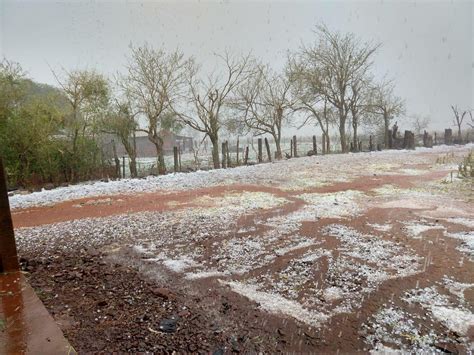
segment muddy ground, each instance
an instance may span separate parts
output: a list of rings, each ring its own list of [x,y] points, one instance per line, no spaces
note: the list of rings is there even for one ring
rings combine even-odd
[[[13,214],[22,266],[30,282],[73,346],[80,352],[95,351],[213,352],[361,352],[394,350],[465,353],[474,348],[474,195],[471,181],[449,174],[470,148],[438,148],[434,151],[367,153],[322,157],[311,157],[248,168],[230,177],[229,169],[222,178],[213,176],[210,183],[180,188],[126,194],[124,190],[72,200],[58,198],[45,205],[40,202],[14,209]]]

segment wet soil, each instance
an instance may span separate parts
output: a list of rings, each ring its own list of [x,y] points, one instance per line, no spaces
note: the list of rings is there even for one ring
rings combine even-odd
[[[294,319],[263,311],[259,305],[223,286],[216,277],[192,281],[156,265],[151,266],[140,260],[140,256],[127,245],[113,245],[103,250],[86,249],[44,257],[31,251],[22,255],[22,268],[27,274],[29,281],[70,342],[79,352],[114,351],[170,353],[174,351],[206,353],[251,352],[366,352],[368,347],[361,333],[362,325],[390,300],[400,307],[404,307],[400,298],[406,290],[433,285],[447,276],[455,277],[459,282],[474,283],[474,264],[466,259],[461,266],[457,241],[444,238],[440,230],[428,230],[421,239],[409,238],[403,231],[403,222],[417,218],[413,210],[406,208],[378,208],[374,206],[359,216],[344,220],[344,224],[363,233],[373,233],[372,223],[393,225],[391,232],[378,232],[382,239],[394,241],[415,250],[417,254],[430,258],[423,271],[407,277],[388,279],[361,301],[357,312],[338,314],[320,328],[311,327]],[[236,223],[237,227],[252,231],[241,236],[259,236],[270,228],[255,222],[289,214],[304,206],[305,202],[296,196],[303,192],[335,192],[349,190],[367,191],[388,184],[404,188],[419,186],[446,176],[444,171],[430,171],[423,175],[403,176],[394,174],[362,177],[352,181],[299,191],[284,191],[277,188],[254,185],[233,185],[171,193],[158,192],[138,195],[120,195],[64,202],[55,205],[13,211],[14,227],[28,227],[76,219],[149,211],[166,211],[183,209],[194,206],[190,202],[197,196],[205,195],[218,197],[230,192],[267,192],[289,200],[284,206],[266,211],[259,211],[240,217]],[[340,219],[321,219],[314,222],[304,222],[298,233],[302,235],[318,239],[322,247],[337,253],[337,240],[322,236],[321,229],[333,223],[341,223]],[[428,320],[423,326],[444,334],[452,340],[449,344],[436,344],[441,350],[454,353],[467,351],[458,334],[451,333],[440,323],[431,324]],[[277,274],[288,265],[291,260],[305,252],[303,248],[280,257],[268,265],[251,271],[249,276],[261,274]],[[313,277],[324,284],[327,263],[323,261],[322,266]],[[464,292],[467,303],[474,306],[474,293],[472,289]],[[467,229],[445,222],[449,233]],[[162,331],[166,321],[177,325],[171,332]],[[474,328],[468,331],[468,339],[474,340]],[[413,308],[412,313],[423,314],[423,309]],[[204,254],[205,259],[211,260],[211,255]]]

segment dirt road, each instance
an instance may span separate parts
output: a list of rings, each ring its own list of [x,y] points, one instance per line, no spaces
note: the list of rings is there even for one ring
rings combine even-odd
[[[350,154],[302,158],[258,166],[191,174],[142,181],[142,186],[135,181],[68,188],[12,198],[13,216],[22,263],[31,283],[74,347],[80,351],[155,351],[208,352],[257,351],[350,352],[399,349],[410,351],[468,352],[474,345],[474,195],[471,181],[449,176],[459,161],[473,147],[437,147],[433,150]]]

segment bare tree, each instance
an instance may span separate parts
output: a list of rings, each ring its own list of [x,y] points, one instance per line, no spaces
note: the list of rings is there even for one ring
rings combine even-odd
[[[329,103],[327,98],[319,93],[311,84],[311,77],[305,75],[298,63],[292,61],[291,64],[290,69],[292,80],[293,95],[296,99],[293,105],[294,111],[304,112],[305,118],[299,129],[309,122],[316,120],[325,138],[325,149],[329,154],[330,148],[330,141],[329,130],[331,125],[335,124],[335,114],[333,107]]]
[[[274,72],[268,65],[257,64],[252,71],[253,74],[250,79],[239,87],[235,106],[243,115],[243,124],[256,135],[269,134],[273,137],[276,148],[276,159],[282,159],[281,142],[282,126],[287,122],[289,114],[293,111],[293,107],[295,103],[291,95],[291,83],[288,75]]]
[[[474,118],[472,114],[472,111],[474,110],[469,110],[468,112],[470,116],[471,122],[471,123],[468,122],[467,124],[472,128],[474,129]]]
[[[338,124],[342,151],[347,151],[346,132],[346,124],[350,109],[350,100],[354,101],[353,86],[366,77],[372,64],[372,58],[380,45],[361,41],[352,34],[344,34],[330,32],[326,26],[320,25],[315,29],[320,42],[310,47],[302,47],[300,52],[299,61],[303,64],[299,67],[305,71],[301,74],[310,78],[306,81],[311,83],[312,90],[327,99],[336,109],[338,113]]]
[[[237,57],[233,57],[227,51],[222,55],[215,55],[224,62],[224,69],[223,73],[215,75],[210,75],[205,79],[199,77],[200,68],[194,63],[189,63],[186,78],[189,87],[189,91],[185,97],[185,102],[191,105],[191,110],[184,106],[177,114],[183,123],[200,132],[204,133],[211,141],[213,147],[212,154],[214,168],[220,168],[219,151],[219,133],[225,122],[225,117],[230,108],[231,101],[230,96],[238,86],[248,79],[249,73],[247,65],[251,56]]]
[[[156,149],[158,172],[163,175],[166,171],[163,148],[163,139],[161,132],[163,121],[172,110],[180,96],[180,92],[183,88],[187,63],[182,53],[178,50],[168,53],[161,49],[155,49],[147,45],[136,48],[131,46],[131,55],[126,67],[127,73],[120,80],[120,85],[122,89],[130,99],[133,110],[146,119],[146,127],[141,127],[136,130],[146,133]]]
[[[467,115],[469,111],[467,110],[461,112],[457,106],[451,106],[451,107],[454,114],[454,125],[457,126],[458,130],[458,139],[460,143],[462,140],[462,133],[461,128],[462,130],[462,124],[466,115]]]
[[[428,128],[430,121],[430,117],[428,116],[422,116],[417,114],[410,117],[412,120],[412,125],[415,132],[418,135]]]
[[[349,108],[351,115],[351,122],[353,134],[353,145],[354,149],[358,150],[358,129],[362,119],[364,115],[370,111],[370,93],[371,79],[367,77],[364,77],[359,79],[352,82],[350,86],[351,88],[352,94],[348,101],[349,103]]]
[[[388,134],[391,120],[396,116],[405,113],[405,104],[402,99],[394,94],[394,84],[390,81],[385,81],[372,87],[369,94],[370,96],[368,111],[375,116],[376,122],[378,122],[378,118],[381,118],[384,126],[384,144],[387,148],[389,139]]]

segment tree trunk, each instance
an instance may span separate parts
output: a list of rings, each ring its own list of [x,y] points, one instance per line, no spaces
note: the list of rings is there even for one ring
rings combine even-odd
[[[276,158],[277,160],[281,160],[282,159],[281,142],[281,138],[277,136],[274,136],[275,145],[276,149]]]
[[[154,143],[156,149],[157,155],[157,163],[158,175],[162,175],[166,173],[166,167],[164,159],[163,150],[162,148],[163,142],[161,138],[158,138]]]
[[[220,168],[219,153],[219,145],[218,138],[216,137],[210,137],[212,145],[212,153],[213,165],[215,169],[219,169]]]
[[[347,152],[347,144],[345,130],[345,121],[344,124],[341,122],[339,129],[340,136],[341,150],[343,153]]]
[[[389,118],[387,114],[385,112],[384,115],[384,134],[384,145],[387,150],[389,143]]]
[[[353,133],[353,145],[355,150],[358,150],[358,125],[357,118],[354,118],[354,116],[352,121]]]
[[[137,169],[136,156],[134,155],[129,157],[130,159],[129,164],[131,176],[132,178],[136,178],[138,176]]]
[[[267,154],[269,162],[271,162],[272,161],[271,156],[270,148],[269,143],[267,137],[265,137],[265,140],[264,138]]]
[[[326,154],[329,154],[330,152],[330,139],[328,131],[326,131],[326,143],[325,141],[326,145]]]

